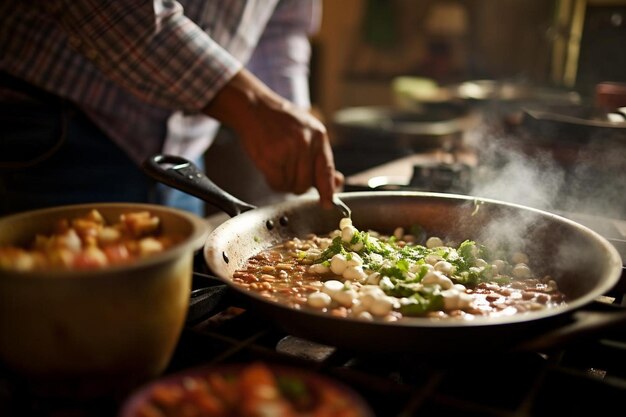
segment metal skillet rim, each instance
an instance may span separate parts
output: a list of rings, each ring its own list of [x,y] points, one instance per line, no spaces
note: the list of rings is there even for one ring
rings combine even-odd
[[[348,203],[352,197],[387,196],[392,197],[421,197],[493,204],[533,213],[565,224],[591,236],[608,251],[610,274],[591,291],[564,305],[534,312],[497,317],[476,317],[472,320],[436,319],[421,317],[407,317],[397,322],[369,321],[352,318],[335,317],[325,313],[313,310],[298,310],[267,299],[254,292],[243,289],[233,283],[231,278],[226,278],[214,273],[218,278],[239,293],[256,301],[293,314],[314,315],[329,321],[350,322],[376,327],[380,326],[449,328],[486,327],[535,321],[570,313],[590,303],[597,297],[609,291],[619,280],[622,267],[621,258],[617,250],[607,239],[588,227],[559,215],[543,210],[493,199],[456,194],[415,191],[360,191],[339,193],[339,197]],[[213,259],[215,265],[222,261],[222,254],[210,247],[209,242],[235,221],[244,222],[246,218],[256,216],[265,211],[272,213],[283,213],[308,203],[317,204],[317,196],[305,195],[294,199],[255,209],[238,215],[225,221],[208,235],[203,251],[205,261],[211,269]]]

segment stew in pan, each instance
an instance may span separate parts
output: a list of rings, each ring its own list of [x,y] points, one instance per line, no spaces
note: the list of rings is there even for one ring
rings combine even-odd
[[[517,252],[509,253],[501,248],[489,248],[477,242],[466,240],[460,243],[446,242],[435,236],[427,237],[421,227],[413,225],[406,234],[404,228],[398,226],[392,235],[384,235],[375,231],[360,231],[353,226],[351,219],[343,217],[337,230],[323,236],[311,234],[303,238],[293,237],[262,251],[249,259],[245,267],[234,272],[233,282],[240,287],[257,292],[268,299],[298,309],[318,310],[335,316],[369,320],[398,321],[407,316],[423,316],[436,319],[455,318],[470,320],[477,316],[507,316],[559,306],[566,302],[555,281],[548,275],[537,276],[533,271],[531,261],[525,253]]]

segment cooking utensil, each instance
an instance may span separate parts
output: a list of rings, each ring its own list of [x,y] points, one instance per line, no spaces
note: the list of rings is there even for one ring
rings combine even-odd
[[[256,207],[240,200],[229,194],[225,196],[224,192],[211,181],[190,161],[182,157],[171,155],[157,155],[146,160],[143,166],[144,171],[159,181],[197,197],[202,199],[220,209],[232,217]]]
[[[383,106],[367,106],[346,108],[338,111],[333,117],[333,126],[336,132],[335,146],[342,148],[355,148],[388,153],[392,150],[398,150],[415,151],[442,147],[449,148],[462,139],[462,134],[477,123],[477,115],[466,106],[456,103],[426,103],[410,108],[406,108]]]
[[[231,280],[234,271],[242,267],[251,256],[287,238],[311,233],[324,234],[337,228],[340,219],[338,211],[321,209],[316,198],[308,196],[248,211],[222,223],[208,236],[204,249],[204,256],[210,270],[246,300],[250,306],[264,314],[291,334],[347,349],[382,352],[457,352],[510,349],[530,339],[543,337],[547,331],[577,321],[576,310],[588,305],[597,297],[609,291],[619,279],[622,263],[616,249],[601,236],[582,225],[553,214],[513,204],[458,195],[415,192],[357,192],[338,195],[353,209],[353,223],[361,230],[369,229],[391,233],[396,226],[418,224],[431,234],[457,241],[468,238],[480,241],[496,237],[511,245],[523,244],[530,258],[538,263],[540,272],[550,273],[569,300],[565,306],[507,317],[477,318],[471,321],[453,320],[434,321],[426,318],[413,318],[398,322],[372,322],[350,318],[337,318],[322,313],[293,309],[267,300],[258,294],[237,287]],[[626,313],[619,311],[617,322],[626,322]],[[218,197],[205,195],[206,201],[213,201]],[[218,187],[212,187],[205,192],[213,194]],[[167,180],[170,174],[159,177]]]
[[[76,218],[96,208],[109,223],[117,222],[121,213],[146,210],[160,218],[163,233],[182,235],[184,240],[164,252],[127,264],[92,270],[56,270],[28,272],[0,269],[0,361],[18,377],[29,382],[29,386],[39,395],[75,398],[97,397],[120,393],[157,375],[165,369],[173,352],[183,327],[189,301],[194,251],[201,247],[208,228],[203,219],[186,212],[156,205],[129,203],[96,203],[50,208],[17,214],[0,219],[0,245],[23,244],[32,241],[36,234],[48,234],[58,220]]]
[[[351,209],[335,194],[333,197],[333,202],[344,218],[351,218]]]
[[[231,216],[233,216],[252,209],[256,207],[231,196],[224,195],[224,199],[218,197],[221,193],[215,184],[211,181],[199,170],[197,166],[190,161],[178,156],[168,155],[158,155],[147,160],[144,165],[144,170],[154,178],[204,200],[222,210]],[[332,199],[334,204],[344,217],[351,217],[351,209],[335,194]],[[216,189],[210,194],[206,191]],[[210,197],[214,194],[215,198]]]
[[[523,110],[523,115],[520,128],[528,134],[526,140],[567,145],[582,145],[595,141],[609,142],[608,146],[626,146],[626,121],[616,122],[610,119],[611,112],[596,107],[567,105],[554,106],[544,105],[527,106]]]

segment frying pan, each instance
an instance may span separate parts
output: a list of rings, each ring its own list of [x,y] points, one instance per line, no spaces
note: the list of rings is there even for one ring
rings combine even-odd
[[[477,317],[473,320],[434,320],[426,318],[411,318],[397,322],[368,321],[334,317],[315,311],[292,309],[235,286],[231,279],[234,271],[244,266],[248,258],[289,237],[304,236],[309,233],[325,234],[337,228],[341,215],[336,209],[321,209],[317,196],[307,195],[273,205],[256,208],[233,197],[215,185],[189,161],[176,156],[156,155],[144,163],[145,171],[159,181],[201,198],[226,212],[231,218],[219,226],[208,236],[203,249],[204,258],[209,269],[256,310],[291,334],[322,343],[350,350],[377,353],[411,352],[454,353],[480,352],[542,346],[545,334],[556,329],[548,344],[579,334],[582,327],[622,326],[626,324],[626,312],[620,310],[598,313],[587,323],[575,313],[593,302],[595,298],[608,292],[619,280],[623,263],[616,249],[604,238],[585,226],[551,213],[509,203],[460,195],[419,192],[402,192],[388,191],[340,193],[340,197],[352,210],[353,224],[360,230],[373,230],[390,233],[398,226],[421,225],[428,234],[459,242],[467,238],[482,242],[488,241],[527,251],[536,272],[550,274],[569,301],[566,305],[534,312],[503,317]]]

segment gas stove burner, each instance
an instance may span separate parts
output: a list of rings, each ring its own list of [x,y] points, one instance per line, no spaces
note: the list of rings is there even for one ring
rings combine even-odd
[[[463,194],[469,192],[471,181],[471,167],[466,164],[457,162],[451,163],[434,162],[428,163],[413,164],[413,174],[407,187],[419,190],[440,192],[459,193]]]

